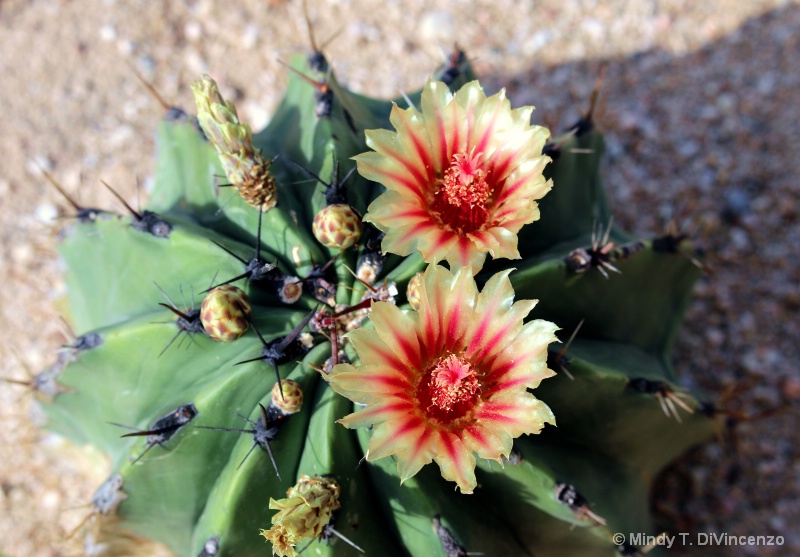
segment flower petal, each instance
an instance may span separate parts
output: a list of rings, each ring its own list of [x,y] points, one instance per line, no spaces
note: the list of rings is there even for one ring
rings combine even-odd
[[[550,408],[543,402],[530,395],[523,396],[502,394],[486,401],[475,415],[475,419],[483,423],[484,427],[506,431],[512,437],[517,437],[524,434],[535,434],[540,432],[546,422],[555,425],[555,418]]]
[[[396,454],[398,475],[400,476],[401,483],[413,476],[425,465],[430,463],[436,454],[435,432],[429,428],[425,428],[414,441],[408,444],[404,450]]]
[[[331,384],[335,391],[340,393],[347,393],[350,399],[361,404],[369,404],[376,400],[380,400],[392,396],[407,396],[406,392],[410,387],[407,376],[395,370],[373,365],[356,368],[349,366],[353,371],[338,371],[333,377]]]
[[[472,452],[466,448],[460,438],[453,434],[445,431],[439,431],[437,442],[437,456],[433,458],[439,466],[444,479],[456,482],[461,492],[467,494],[472,493],[477,484],[474,470],[476,462]]]
[[[389,399],[383,403],[375,404],[366,408],[353,413],[338,420],[344,426],[351,429],[359,427],[366,427],[404,417],[414,409],[408,401],[393,399]]]
[[[417,336],[415,320],[391,303],[385,302],[373,302],[370,317],[378,335],[394,354],[410,368],[417,369],[421,368],[420,348]]]
[[[425,425],[423,420],[414,414],[410,414],[390,423],[384,423],[375,427],[369,442],[367,459],[370,461],[394,455],[414,444],[425,433]]]

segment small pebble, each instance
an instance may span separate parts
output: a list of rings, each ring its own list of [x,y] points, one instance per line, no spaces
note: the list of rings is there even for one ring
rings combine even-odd
[[[188,41],[194,42],[200,40],[203,32],[201,24],[195,20],[191,20],[184,25],[184,35]]]
[[[110,42],[115,40],[117,36],[117,33],[114,27],[110,25],[103,25],[100,29],[99,34],[101,39],[105,42]]]
[[[244,32],[240,39],[239,44],[243,47],[241,48],[250,49],[254,48],[257,44],[259,39],[260,33],[260,29],[256,24],[251,24],[246,27]]]
[[[449,12],[443,11],[433,11],[425,14],[420,21],[418,28],[418,33],[420,40],[427,42],[432,42],[440,44],[449,44],[453,42],[455,38],[455,28],[452,16]]]
[[[39,221],[47,224],[51,224],[56,219],[58,215],[58,211],[56,207],[49,203],[44,203],[37,206],[35,210],[35,216]]]

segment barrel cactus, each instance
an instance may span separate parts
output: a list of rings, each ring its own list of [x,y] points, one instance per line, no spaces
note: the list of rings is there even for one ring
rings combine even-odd
[[[388,102],[360,96],[339,84],[321,52],[292,58],[288,91],[265,130],[253,134],[208,76],[194,83],[198,116],[172,108],[158,129],[158,165],[147,209],[120,216],[84,208],[64,232],[60,250],[67,267],[69,323],[79,335],[47,372],[49,429],[106,453],[112,472],[92,500],[93,509],[77,533],[94,554],[131,554],[120,539],[148,538],[183,556],[297,555],[376,555],[634,555],[646,550],[614,539],[613,532],[658,533],[648,510],[652,479],[666,464],[713,432],[713,421],[697,397],[680,388],[668,357],[693,283],[700,273],[690,240],[674,232],[638,242],[614,226],[598,172],[604,141],[589,115],[558,137],[530,123],[531,108],[512,109],[502,93],[486,96],[459,51],[419,92]]]

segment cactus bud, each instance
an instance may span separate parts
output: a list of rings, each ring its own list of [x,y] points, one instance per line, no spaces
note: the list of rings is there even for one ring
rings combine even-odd
[[[327,247],[345,249],[354,245],[361,237],[363,230],[363,224],[360,214],[348,204],[333,204],[325,207],[316,214],[313,221],[313,234],[318,241]]]
[[[236,109],[232,103],[223,99],[215,81],[205,74],[201,79],[192,84],[192,88],[198,108],[198,122],[211,143],[216,147],[224,170],[227,177],[246,203],[264,212],[277,205],[277,195],[274,177],[269,174],[270,162],[264,159],[259,152],[254,149],[252,142],[252,132],[250,126],[240,122]]]
[[[229,285],[223,285],[209,291],[202,302],[201,311],[201,321],[206,332],[212,339],[222,342],[232,342],[245,334],[249,327],[249,318],[251,314],[251,303],[246,293],[237,287]]]
[[[414,275],[408,283],[406,294],[408,302],[415,311],[419,311],[421,303],[420,300],[420,287],[423,279],[423,275],[421,272]]]
[[[271,393],[271,406],[280,411],[282,415],[286,416],[300,411],[303,401],[303,392],[299,383],[290,379],[284,379],[274,384]],[[281,389],[283,393],[281,397]]]

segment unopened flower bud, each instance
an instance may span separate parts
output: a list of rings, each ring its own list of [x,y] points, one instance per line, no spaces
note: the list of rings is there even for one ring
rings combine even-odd
[[[360,214],[348,204],[333,204],[323,208],[314,217],[312,228],[315,238],[326,247],[345,249],[351,247],[360,239],[363,232],[363,223]]]
[[[299,383],[290,379],[284,379],[274,384],[271,393],[271,405],[278,409],[284,415],[294,414],[301,409],[303,401],[303,393],[302,388]],[[281,389],[284,393],[281,397]]]
[[[222,342],[232,342],[245,334],[249,327],[249,318],[251,314],[251,303],[246,293],[237,287],[229,285],[223,285],[208,291],[202,303],[200,317],[205,331],[212,339]]]
[[[198,109],[198,121],[203,131],[217,150],[225,173],[232,186],[236,189],[247,204],[266,212],[277,204],[277,193],[274,179],[269,173],[270,161],[265,160],[252,144],[252,132],[250,126],[240,122],[236,109],[230,101],[224,100],[215,81],[205,74],[201,79],[192,84],[192,88]]]
[[[415,311],[419,311],[421,306],[420,289],[423,278],[423,273],[420,272],[414,275],[408,283],[406,294],[408,302]]]

